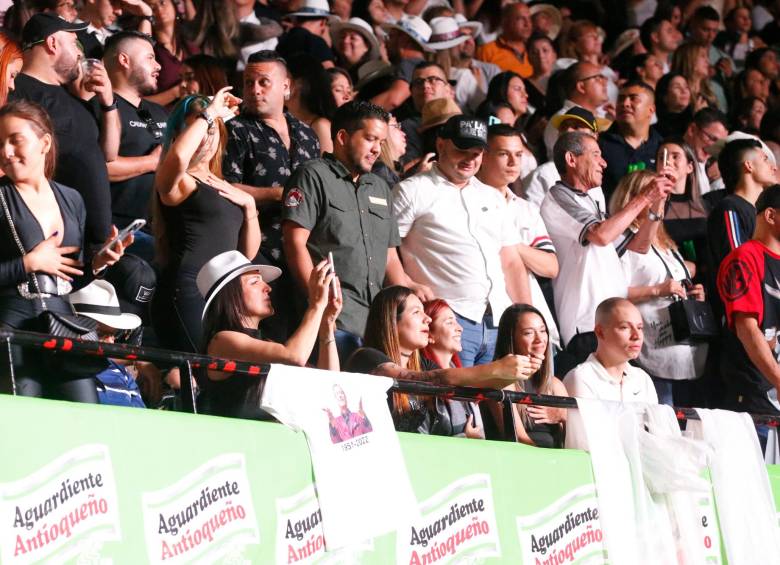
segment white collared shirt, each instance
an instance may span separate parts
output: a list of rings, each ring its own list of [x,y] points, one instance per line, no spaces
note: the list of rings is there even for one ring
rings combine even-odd
[[[98,29],[91,24],[88,24],[86,31],[87,34],[94,34],[95,38],[98,40],[101,45],[105,45],[107,38],[111,36],[114,32],[106,27]]]
[[[627,364],[621,379],[617,379],[608,373],[606,369],[598,360],[593,352],[585,361],[568,372],[563,381],[570,396],[582,398],[591,398],[608,401],[625,402],[641,402],[654,404],[658,403],[657,393],[650,377],[645,371],[637,367]]]
[[[506,202],[500,192],[473,177],[464,188],[459,188],[447,180],[435,165],[430,171],[418,174],[399,183],[393,190],[393,207],[402,240],[401,251],[406,271],[413,280],[430,286],[438,298],[445,299],[456,313],[470,320],[480,321],[483,317],[489,304],[496,322],[511,302],[507,293],[500,257],[501,248],[518,244],[521,238],[508,219]]]

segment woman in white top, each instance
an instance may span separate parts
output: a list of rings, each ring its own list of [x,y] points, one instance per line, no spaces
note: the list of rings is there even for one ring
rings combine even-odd
[[[638,307],[644,321],[644,341],[638,362],[651,376],[658,393],[659,402],[672,405],[685,405],[689,403],[694,388],[691,382],[702,376],[707,356],[707,344],[688,345],[676,342],[673,335],[668,307],[673,301],[686,298],[705,299],[703,285],[691,283],[691,275],[674,242],[660,222],[655,238],[648,253],[641,254],[628,250],[621,259],[629,284],[628,299]],[[654,178],[655,172],[639,171],[626,176],[620,181],[610,202],[610,214],[616,214]],[[647,210],[637,217],[637,223],[649,215]]]

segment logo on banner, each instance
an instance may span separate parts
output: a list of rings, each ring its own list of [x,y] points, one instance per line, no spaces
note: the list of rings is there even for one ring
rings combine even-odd
[[[316,563],[320,565],[359,563],[360,552],[373,549],[371,543],[364,544],[326,553],[324,536],[322,528],[322,515],[313,485],[309,486],[291,497],[276,498],[277,519],[276,552],[276,563],[280,565],[296,563],[301,564],[311,564]]]
[[[195,560],[214,562],[227,555],[242,551],[246,545],[260,543],[259,533],[243,454],[231,453],[217,456],[187,475],[175,484],[157,491],[144,493],[142,499],[144,526],[148,557],[151,563],[188,563]]]
[[[466,558],[475,559],[501,556],[490,478],[488,474],[475,474],[460,479],[447,486],[419,505],[422,518],[417,522],[397,532],[397,563],[412,565],[461,562]]]
[[[3,563],[25,564],[42,561],[55,555],[60,563],[84,552],[94,553],[102,543],[121,539],[118,502],[112,464],[107,446],[98,444],[81,446],[69,451],[33,473],[14,482],[0,484],[0,555]]]
[[[516,518],[518,532],[524,563],[539,565],[561,565],[565,563],[585,564],[590,563],[605,563],[607,555],[602,542],[603,536],[600,523],[595,485],[589,484],[573,490],[537,513]]]

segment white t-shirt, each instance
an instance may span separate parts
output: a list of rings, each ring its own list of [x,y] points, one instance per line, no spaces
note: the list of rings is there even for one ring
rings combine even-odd
[[[340,373],[282,365],[272,365],[264,389],[261,405],[282,422],[297,431],[304,431],[309,445],[317,493],[322,513],[322,524],[326,545],[329,550],[356,544],[396,529],[416,514],[417,505],[388,406],[386,392],[393,382],[389,378],[349,373]],[[339,406],[337,386],[341,388],[346,399],[346,406]]]
[[[506,200],[513,226],[520,235],[522,244],[536,249],[555,254],[555,248],[540,214],[530,203],[518,197],[510,192]],[[550,341],[560,348],[560,336],[554,318],[535,275],[528,269],[531,302],[542,314],[548,327]]]
[[[690,345],[677,343],[674,339],[668,307],[674,300],[670,297],[660,297],[638,303],[637,307],[642,315],[644,326],[644,341],[640,357],[641,364],[654,376],[667,379],[678,380],[694,379],[701,376],[705,367],[707,352],[707,344]],[[660,284],[670,277],[664,265],[666,264],[675,280],[680,281],[689,278],[689,274],[683,265],[682,258],[669,251],[654,248],[644,255],[628,250],[621,259],[630,288]]]
[[[401,251],[406,271],[413,280],[430,286],[437,297],[444,299],[456,313],[472,321],[482,320],[489,303],[496,322],[511,302],[507,292],[500,257],[500,249],[518,244],[520,237],[509,220],[503,196],[495,189],[484,184],[474,176],[464,188],[459,188],[447,180],[435,165],[430,171],[418,174],[399,183],[393,190],[393,210],[402,240]]]
[[[522,179],[522,196],[538,210],[551,187],[560,180],[560,176],[555,165],[552,161],[548,161],[537,168]]]
[[[599,303],[608,298],[626,296],[628,286],[619,257],[634,235],[628,229],[612,244],[601,246],[590,243],[586,236],[589,229],[607,218],[603,194],[600,188],[591,189],[586,193],[575,190],[560,182],[550,189],[542,204],[540,212],[557,252],[559,263],[559,275],[552,280],[556,310],[563,344],[567,344],[577,333],[593,331],[595,311]]]

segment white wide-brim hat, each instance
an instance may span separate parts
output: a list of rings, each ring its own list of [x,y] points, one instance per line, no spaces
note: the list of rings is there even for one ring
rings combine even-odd
[[[468,40],[470,36],[462,31],[456,19],[452,17],[442,17],[433,18],[430,22],[430,26],[432,31],[427,44],[428,48],[434,50],[444,50],[461,44]]]
[[[122,313],[115,288],[107,281],[98,279],[86,286],[68,295],[68,299],[77,313],[95,320],[114,329],[125,330],[137,329],[142,323],[141,318],[135,314],[127,313]]]
[[[380,26],[385,32],[391,29],[395,29],[406,34],[417,43],[425,51],[429,51],[428,45],[428,41],[431,35],[432,31],[429,25],[419,16],[414,16],[404,15],[396,23],[385,23]]]
[[[460,28],[472,29],[472,37],[476,39],[483,31],[483,25],[481,22],[468,20],[463,14],[457,13],[455,15],[455,20],[457,21]]]
[[[201,268],[196,278],[196,285],[201,295],[206,301],[202,315],[203,319],[212,301],[219,292],[231,281],[245,273],[255,271],[260,274],[264,282],[270,282],[278,278],[281,274],[281,270],[273,266],[252,264],[247,257],[238,251],[227,251],[212,258]]]
[[[333,16],[329,4],[327,0],[304,0],[302,6],[294,12],[283,15],[283,18],[326,18],[331,19]]]
[[[338,21],[331,22],[331,36],[336,44],[341,33],[350,30],[359,34],[365,39],[369,49],[369,55],[367,60],[373,60],[381,57],[380,44],[372,28],[364,19],[357,17],[351,17],[346,22]]]

